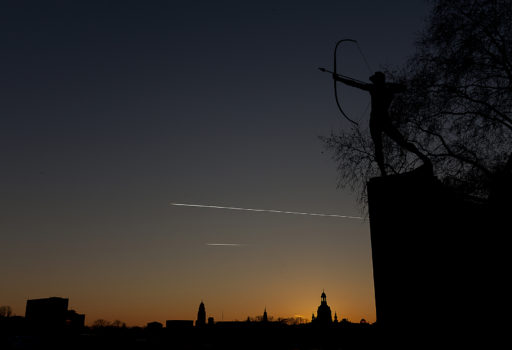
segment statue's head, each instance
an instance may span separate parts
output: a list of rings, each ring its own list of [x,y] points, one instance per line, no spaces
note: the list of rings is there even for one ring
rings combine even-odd
[[[371,81],[375,84],[381,84],[385,83],[385,76],[383,72],[379,71],[378,71],[373,74],[373,75],[369,77],[370,81]]]

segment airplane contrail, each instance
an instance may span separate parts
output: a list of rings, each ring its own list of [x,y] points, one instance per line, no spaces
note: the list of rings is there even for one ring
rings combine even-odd
[[[302,212],[288,211],[265,209],[243,208],[237,207],[219,206],[209,205],[195,204],[177,203],[170,203],[170,205],[177,206],[189,207],[206,208],[220,209],[235,210],[245,211],[260,212],[265,212],[286,214],[301,215],[315,216],[324,217],[331,217],[351,219],[363,219],[362,217],[356,216],[341,215],[335,214],[311,213]]]
[[[247,244],[233,243],[206,243],[206,245],[211,246],[244,246]]]

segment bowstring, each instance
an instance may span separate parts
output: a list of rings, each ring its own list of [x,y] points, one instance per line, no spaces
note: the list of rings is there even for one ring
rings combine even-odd
[[[358,50],[363,59],[364,62],[370,74],[374,73],[373,72],[373,70],[367,60],[366,57],[363,52],[358,42],[356,41],[355,43]]]
[[[373,72],[373,70],[365,56],[358,42],[356,41],[355,43],[358,50],[370,74],[374,73]],[[361,114],[359,118],[360,119],[365,115],[369,108],[371,101],[371,99],[369,99],[366,106],[364,110]]]
[[[363,59],[363,61],[370,74],[372,74],[373,70],[369,63],[360,46],[357,40],[348,40],[346,41],[351,41],[356,44],[357,49],[359,53]],[[348,117],[341,108],[339,104],[335,86],[336,101],[340,110],[345,118],[352,123],[358,127],[358,123],[357,123]],[[369,108],[371,101],[372,100],[368,100],[367,104],[364,110],[361,114],[359,118],[360,119],[365,115]],[[336,61],[336,52],[335,54],[335,63]],[[357,79],[349,78],[354,80],[355,82],[356,80]],[[338,74],[337,71],[336,74]]]

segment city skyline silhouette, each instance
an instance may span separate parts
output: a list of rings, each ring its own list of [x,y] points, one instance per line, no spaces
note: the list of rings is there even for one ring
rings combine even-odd
[[[291,321],[294,324],[305,324],[309,323],[323,325],[338,322],[338,312],[332,311],[328,305],[325,291],[323,289],[320,297],[321,301],[316,312],[309,318],[304,315],[287,315],[284,317],[281,315],[267,315],[267,306],[264,306],[263,311],[260,315],[249,315],[244,319],[224,319],[223,313],[220,319],[216,319],[206,311],[205,304],[201,299],[197,313],[197,318],[194,320],[178,320],[168,319],[163,322],[160,320],[154,320],[146,324],[146,328],[153,324],[165,324],[165,322],[193,322],[194,326],[199,327],[226,322],[247,322],[251,321],[262,322],[275,322],[287,324]],[[87,314],[83,313],[81,314],[74,310],[68,308],[69,302],[69,298],[65,298],[58,296],[51,296],[51,297],[31,299],[26,299],[26,306],[24,315],[13,314],[11,309],[8,305],[3,307],[9,307],[10,312],[8,316],[2,314],[0,317],[5,317],[24,318],[30,322],[36,322],[42,325],[53,327],[60,321],[64,323],[71,317],[75,318],[79,316],[77,320],[79,327],[95,327],[99,324],[109,325],[114,324],[108,320],[103,318],[85,321]],[[113,322],[123,323],[123,327],[139,327],[139,325],[131,325],[117,319]],[[359,322],[367,324],[366,319],[362,318]],[[352,321],[342,316],[343,321],[351,322]],[[79,310],[83,312],[86,310]]]
[[[159,348],[163,346],[182,347],[189,349],[236,348],[283,348],[331,347],[336,344],[355,345],[367,347],[377,341],[375,327],[362,320],[358,323],[353,323],[345,319],[339,321],[336,313],[332,316],[326,300],[326,293],[322,292],[317,313],[310,322],[299,317],[291,318],[275,318],[268,314],[266,306],[260,315],[239,321],[216,320],[208,314],[208,310],[202,300],[198,306],[196,320],[169,319],[164,322],[155,321],[149,322],[143,327],[130,327],[120,320],[110,321],[102,319],[95,320],[90,326],[83,325],[86,316],[68,308],[70,299],[58,297],[26,300],[25,317],[0,314],[0,337],[7,341],[8,348],[48,348],[77,348],[81,349],[118,347],[123,348]]]
[[[256,315],[249,315],[244,319],[224,319],[224,314],[218,319],[206,311],[205,307],[205,303],[201,300],[197,314],[197,318],[188,320],[185,322],[193,322],[194,325],[200,327],[216,323],[229,322],[243,322],[248,321],[277,322],[286,323],[292,321],[298,324],[303,324],[310,323],[324,325],[338,322],[338,316],[339,312],[335,310],[332,311],[327,304],[325,289],[320,296],[321,301],[316,312],[309,318],[305,315],[267,315],[267,306],[264,306],[262,314]],[[70,315],[76,318],[76,315],[80,316],[79,321],[80,327],[94,327],[100,321],[107,325],[112,324],[108,318],[90,319],[86,318],[87,314],[85,310],[78,308],[82,313],[77,313],[76,310],[68,309],[69,302],[69,298],[64,298],[60,296],[53,296],[43,298],[27,299],[25,311],[24,315],[12,313],[12,307],[3,304],[2,307],[9,308],[10,312],[7,317],[12,317],[16,318],[23,317],[28,320],[34,319],[43,324],[48,324],[48,320],[60,319],[64,322],[66,315]],[[154,320],[146,323],[146,327],[151,324],[157,323],[164,324],[168,321],[175,321],[171,319],[167,319],[162,322],[162,320]],[[115,318],[114,322],[122,322],[125,327],[140,327],[140,325],[127,324]],[[353,322],[341,314],[341,319],[349,322]],[[368,323],[363,317],[359,322]]]

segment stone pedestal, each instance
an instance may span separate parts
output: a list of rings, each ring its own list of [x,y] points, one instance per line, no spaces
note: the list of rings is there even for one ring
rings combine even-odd
[[[414,339],[414,341],[436,343],[443,338],[453,343],[465,342],[483,330],[495,329],[494,322],[501,322],[499,306],[509,300],[503,288],[509,277],[504,265],[504,220],[497,218],[488,203],[461,196],[446,188],[429,171],[420,168],[410,173],[401,175],[373,178],[368,182],[368,194],[377,319],[378,327],[386,334],[397,339]]]

